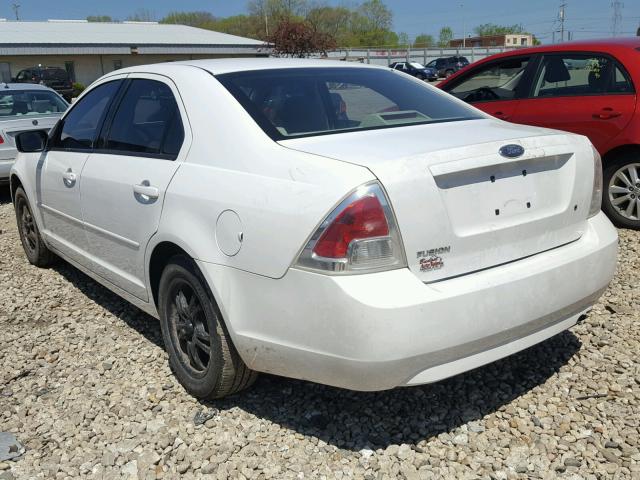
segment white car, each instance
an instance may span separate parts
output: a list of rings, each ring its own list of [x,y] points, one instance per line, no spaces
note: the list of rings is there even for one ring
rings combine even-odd
[[[20,133],[29,130],[43,129],[47,131],[54,125],[68,106],[67,102],[52,89],[38,84],[14,83],[0,83],[0,184],[9,181],[9,173],[17,153],[15,145],[15,136]]]
[[[102,77],[79,98],[49,135],[23,132],[17,141],[22,152],[11,173],[11,185],[21,240],[30,263],[46,266],[58,255],[124,298],[159,319],[173,372],[190,393],[200,398],[217,398],[241,390],[254,380],[256,372],[267,372],[357,390],[376,390],[434,382],[512,354],[571,327],[593,305],[612,279],[616,263],[617,233],[600,209],[602,187],[599,156],[584,136],[505,123],[407,75],[381,67],[314,61],[263,59],[222,59],[132,67]]]

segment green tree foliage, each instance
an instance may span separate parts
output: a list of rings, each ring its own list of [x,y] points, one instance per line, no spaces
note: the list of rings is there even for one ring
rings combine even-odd
[[[477,36],[489,36],[511,34],[516,34],[525,33],[524,28],[521,24],[509,25],[499,25],[491,23],[485,23],[487,24],[482,24],[474,28],[474,31]]]
[[[398,36],[392,29],[393,16],[391,11],[382,0],[367,0],[352,6],[330,6],[319,0],[249,0],[247,14],[223,18],[218,18],[207,12],[188,12],[174,11],[159,21],[163,23],[173,23],[189,25],[241,36],[263,40],[270,38],[284,19],[297,26],[296,22],[304,22],[316,36],[321,34],[334,40],[339,47],[398,47],[400,43],[404,48],[410,44],[406,35]],[[427,35],[425,40],[433,43],[433,38]],[[292,25],[287,23],[287,28],[291,29]]]
[[[445,26],[440,29],[439,35],[438,46],[442,48],[447,47],[448,47],[450,42],[453,38],[453,31],[451,27]]]
[[[203,11],[181,12],[176,11],[168,14],[167,16],[160,20],[160,23],[186,25],[201,28],[208,28],[212,29],[216,19],[210,12]]]
[[[92,16],[87,16],[86,19],[89,22],[113,22],[113,20],[111,16],[105,15],[90,15]]]
[[[435,41],[432,35],[426,34],[422,34],[418,35],[415,39],[413,43],[413,48],[430,48],[435,45]]]
[[[127,17],[128,21],[151,22],[155,21],[155,15],[149,9],[140,8],[133,14]]]

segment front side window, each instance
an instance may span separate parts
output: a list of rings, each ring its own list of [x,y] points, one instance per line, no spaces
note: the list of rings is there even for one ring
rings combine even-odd
[[[533,97],[541,97],[599,95],[632,91],[632,86],[613,59],[602,55],[575,54],[567,55],[552,55],[544,57],[534,86]]]
[[[454,86],[449,92],[455,96],[465,101],[472,103],[499,100],[511,100],[515,98],[524,75],[524,73],[529,61],[528,57],[516,58],[501,61],[484,66],[464,77],[462,81]]]
[[[0,93],[0,118],[30,116],[39,116],[57,114],[65,111],[69,107],[67,103],[54,93],[46,90],[40,91],[6,91]]]
[[[276,140],[298,137],[380,128],[387,128],[411,125],[482,118],[473,110],[450,99],[405,75],[401,75],[389,69],[355,68],[296,68],[232,73],[220,75],[216,77],[235,97],[267,134]]]
[[[99,85],[87,93],[78,101],[64,118],[62,124],[53,140],[53,149],[89,150],[93,148],[100,126],[109,105],[119,89],[121,81],[117,80]]]
[[[120,103],[111,123],[104,145],[104,149],[112,151],[119,151],[131,154],[146,154],[169,158],[176,158],[184,139],[184,132],[177,102],[169,86],[162,82],[146,79],[133,79],[129,85]]]

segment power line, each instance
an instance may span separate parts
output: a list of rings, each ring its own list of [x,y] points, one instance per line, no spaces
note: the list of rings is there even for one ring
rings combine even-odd
[[[562,2],[560,6],[559,14],[560,28],[560,32],[561,36],[560,41],[561,43],[564,42],[565,20],[565,8],[567,4],[566,2]]]
[[[613,10],[611,29],[611,33],[613,37],[620,35],[621,26],[622,20],[622,9],[624,5],[621,1],[616,0],[611,3]]]

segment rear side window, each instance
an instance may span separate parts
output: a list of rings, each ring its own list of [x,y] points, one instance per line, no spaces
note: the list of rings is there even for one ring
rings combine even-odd
[[[53,141],[53,148],[77,150],[90,150],[93,146],[103,119],[110,103],[115,96],[121,84],[121,80],[117,80],[99,85],[84,96],[75,104],[64,119]]]
[[[525,70],[529,62],[528,56],[521,58],[512,58],[501,61],[495,62],[471,72],[465,76],[463,80],[456,84],[449,92],[455,96],[463,100],[471,103],[476,102],[483,102],[495,100],[510,100],[515,98],[524,76]]]
[[[333,68],[302,68],[267,70],[224,74],[216,77],[235,97],[266,133],[276,140],[304,136],[312,136],[352,131],[481,118],[475,111],[414,80],[409,76],[388,69],[358,68]]]
[[[177,102],[169,86],[161,82],[148,79],[134,79],[130,83],[118,106],[105,140],[104,149],[132,154],[141,154],[145,156],[155,156],[168,159],[175,159],[183,142],[184,132]]]
[[[47,69],[41,71],[41,78],[48,80],[68,80],[68,75],[66,71],[61,69]]]
[[[533,97],[549,97],[599,95],[618,93],[631,92],[633,89],[628,79],[613,59],[603,55],[574,54],[566,55],[551,55],[544,57],[534,85]]]

